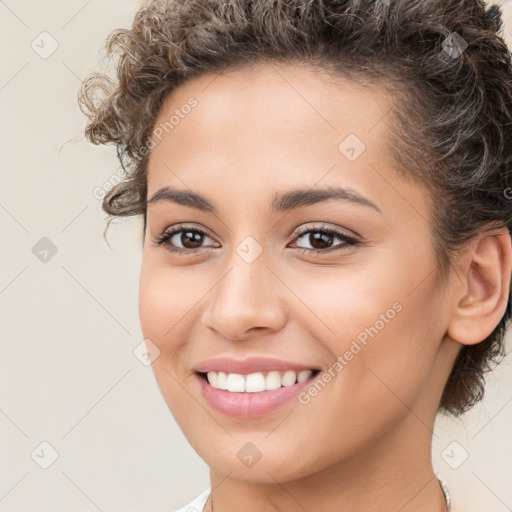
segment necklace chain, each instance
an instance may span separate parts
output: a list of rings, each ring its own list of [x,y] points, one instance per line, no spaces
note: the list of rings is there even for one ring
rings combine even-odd
[[[451,498],[446,483],[442,480],[438,478],[438,481],[443,493],[445,499],[447,512],[451,512]],[[211,507],[212,511],[213,512],[214,512],[213,503],[213,499],[210,492]]]

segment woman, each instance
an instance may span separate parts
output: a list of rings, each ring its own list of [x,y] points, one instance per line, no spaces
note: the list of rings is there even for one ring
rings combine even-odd
[[[143,215],[144,226],[139,305],[141,325],[149,352],[157,355],[151,365],[165,401],[190,443],[210,468],[210,488],[181,510],[230,511],[376,511],[427,512],[451,510],[448,489],[433,470],[430,449],[436,413],[461,415],[483,397],[485,371],[502,356],[504,335],[510,317],[511,241],[512,78],[510,52],[499,33],[502,19],[496,6],[486,11],[481,0],[339,1],[303,0],[169,0],[146,2],[137,13],[131,29],[119,29],[109,36],[107,49],[116,59],[117,81],[97,73],[84,81],[79,104],[90,119],[85,133],[93,143],[114,143],[128,176],[104,198],[103,209],[112,216]]]

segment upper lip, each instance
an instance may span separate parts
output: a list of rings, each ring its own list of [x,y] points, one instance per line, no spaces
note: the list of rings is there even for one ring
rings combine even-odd
[[[266,371],[287,371],[291,370],[295,371],[312,370],[317,370],[312,366],[290,361],[269,358],[257,357],[252,357],[241,360],[234,359],[230,357],[218,357],[220,358],[209,359],[198,363],[194,368],[195,372],[206,373],[210,371],[244,374]]]

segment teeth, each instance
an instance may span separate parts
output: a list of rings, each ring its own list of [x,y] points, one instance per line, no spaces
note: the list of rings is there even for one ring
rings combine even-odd
[[[312,372],[308,370],[299,372],[297,377],[297,381],[300,383],[303,382],[309,378],[312,374]]]
[[[227,387],[227,391],[234,392],[245,392],[245,380],[243,376],[239,374],[228,374],[227,379],[226,385]]]
[[[262,373],[254,373],[247,375],[245,379],[241,376],[242,383],[242,387],[241,391],[250,392],[257,392],[266,389],[266,380]]]
[[[280,388],[282,384],[281,381],[281,376],[279,372],[277,371],[270,371],[267,375],[265,379],[265,390],[274,390]]]
[[[286,371],[283,377],[282,378],[282,385],[285,386],[290,386],[296,383],[296,372],[292,371]]]
[[[227,388],[227,374],[224,372],[219,372],[217,375],[217,383],[218,389],[226,390]]]
[[[305,370],[298,373],[290,370],[285,372],[271,371],[265,375],[261,372],[246,374],[228,374],[224,372],[217,372],[211,371],[207,373],[207,379],[210,385],[217,389],[226,390],[230,392],[244,392],[253,393],[268,390],[274,390],[284,386],[289,386],[293,385],[297,382],[301,383],[308,379],[313,373],[312,370]]]

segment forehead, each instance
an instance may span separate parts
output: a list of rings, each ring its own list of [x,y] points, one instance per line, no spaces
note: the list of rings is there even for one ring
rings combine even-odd
[[[257,190],[268,190],[267,199],[275,189],[288,189],[293,184],[313,187],[317,182],[329,186],[343,186],[367,191],[367,195],[382,195],[383,176],[391,177],[395,164],[387,148],[391,110],[396,99],[384,86],[341,78],[301,65],[267,63],[217,74],[204,74],[187,82],[176,89],[167,97],[158,114],[153,131],[155,145],[151,151],[148,169],[148,198],[164,185],[203,191],[222,182],[225,191],[253,192]]]
[[[217,131],[235,136],[238,142],[242,141],[244,134],[248,134],[248,139],[258,133],[262,142],[268,142],[281,134],[290,143],[295,136],[300,136],[303,145],[307,142],[302,136],[317,138],[337,133],[338,138],[352,130],[370,142],[369,132],[374,130],[390,110],[395,99],[393,95],[387,93],[387,86],[365,83],[360,79],[356,82],[305,65],[276,63],[271,62],[238,69],[230,69],[218,74],[208,73],[189,80],[173,91],[162,105],[155,123],[155,130],[164,126],[174,114],[182,114],[181,110],[189,110],[187,105],[192,97],[198,104],[176,125],[172,126],[173,138],[188,137],[192,134],[186,128],[192,128],[196,138],[206,141],[213,139]],[[201,122],[194,122],[199,117]]]

